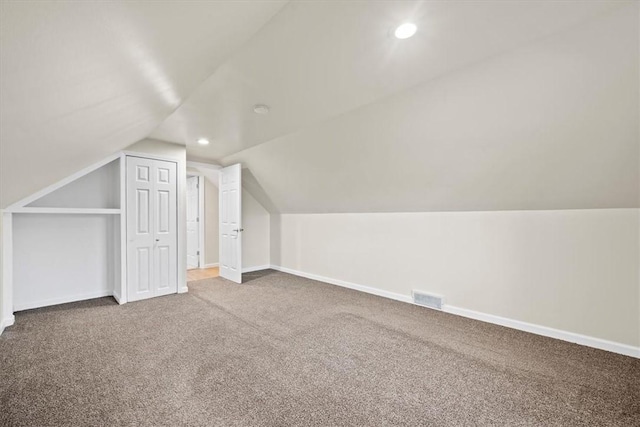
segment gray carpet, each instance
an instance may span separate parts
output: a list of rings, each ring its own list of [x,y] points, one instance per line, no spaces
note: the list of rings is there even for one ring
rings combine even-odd
[[[640,425],[640,360],[524,333],[267,270],[246,276],[247,283],[239,286],[219,278],[190,283],[188,294],[174,295],[119,306],[109,298],[22,312],[0,338],[0,425],[5,426],[103,426],[344,426],[418,425],[447,426],[486,425],[523,426],[627,426]]]

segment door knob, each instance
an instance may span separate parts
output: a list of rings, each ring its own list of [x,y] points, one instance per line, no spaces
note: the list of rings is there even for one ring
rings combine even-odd
[[[238,229],[235,229],[231,231],[238,232],[242,232],[245,230],[242,228]]]

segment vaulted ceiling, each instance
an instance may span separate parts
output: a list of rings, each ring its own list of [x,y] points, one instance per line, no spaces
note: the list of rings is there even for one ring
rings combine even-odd
[[[116,3],[2,2],[1,43],[1,105],[2,207],[146,136],[186,145],[189,157],[227,164],[242,161],[248,188],[269,210],[283,212],[334,212],[585,208],[638,206],[638,4],[634,1],[462,1],[120,2]],[[399,40],[392,36],[393,27],[404,21],[416,22],[419,31],[411,39]],[[254,104],[269,104],[268,115],[255,115]],[[203,136],[212,142],[204,148],[195,142]]]
[[[283,7],[285,1],[245,2],[116,1],[105,2],[73,1],[2,1],[0,5],[0,105],[1,207],[6,206],[77,171],[147,136],[178,107],[221,65],[230,58]]]

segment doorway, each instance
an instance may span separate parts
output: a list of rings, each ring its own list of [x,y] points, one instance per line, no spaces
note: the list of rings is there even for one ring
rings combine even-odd
[[[201,247],[204,241],[201,224],[201,217],[204,217],[201,207],[203,207],[203,198],[201,194],[201,177],[197,175],[187,175],[187,195],[186,218],[187,224],[186,228],[187,232],[187,270],[197,269],[204,266],[200,259]]]
[[[186,191],[186,216],[187,264],[187,283],[219,276],[218,251],[219,247],[218,240],[218,216],[219,209],[218,170],[210,170],[192,162],[187,162]]]

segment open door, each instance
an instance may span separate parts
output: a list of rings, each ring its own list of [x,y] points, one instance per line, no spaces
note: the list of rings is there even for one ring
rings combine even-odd
[[[219,203],[219,216],[220,276],[237,283],[242,283],[242,244],[241,233],[243,230],[241,226],[242,201],[241,192],[241,164],[235,164],[220,170]]]

